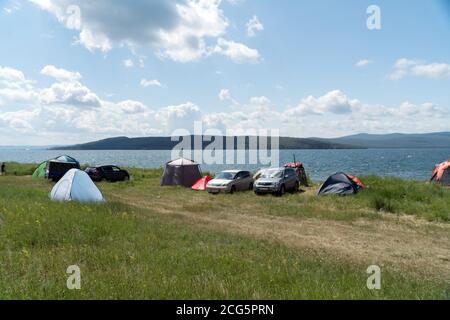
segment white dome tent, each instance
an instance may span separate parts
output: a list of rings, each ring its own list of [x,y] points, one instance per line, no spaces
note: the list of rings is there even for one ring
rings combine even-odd
[[[105,201],[101,192],[85,172],[77,169],[70,169],[63,177],[53,188],[50,193],[49,196],[51,200],[60,201],[74,201],[86,203],[97,203]]]

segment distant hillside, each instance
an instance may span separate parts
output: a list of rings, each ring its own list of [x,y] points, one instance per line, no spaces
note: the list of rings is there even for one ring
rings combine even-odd
[[[334,139],[325,139],[315,138],[321,141],[343,144],[348,144],[365,148],[441,148],[450,147],[450,132],[441,132],[439,133],[417,134],[397,134],[399,133],[382,135],[368,134],[360,134]]]
[[[147,137],[139,138],[117,137],[87,143],[69,146],[52,148],[52,150],[171,150],[180,142],[176,141],[171,141],[171,137]],[[280,149],[286,150],[299,149],[348,149],[361,148],[349,144],[339,143],[331,141],[324,141],[316,139],[290,138],[282,137],[280,139]],[[245,148],[248,149],[249,145],[249,137],[245,137]],[[204,148],[212,142],[205,142],[204,140],[203,147]],[[191,148],[193,149],[194,136],[191,136],[192,145]],[[226,137],[221,137],[225,146]],[[237,139],[235,136],[235,145],[237,145]],[[270,147],[270,138],[269,140],[268,147]]]

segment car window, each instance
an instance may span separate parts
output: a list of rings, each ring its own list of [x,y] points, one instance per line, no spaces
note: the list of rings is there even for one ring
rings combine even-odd
[[[117,167],[112,167],[113,171],[121,171],[121,169]]]
[[[233,178],[237,179],[244,179],[248,177],[248,173],[244,171],[239,172],[236,176],[236,177]]]
[[[108,166],[106,166],[102,168],[104,169],[102,170],[107,171],[112,171],[112,167]]]
[[[244,173],[243,171],[243,176],[244,178],[248,178],[251,177],[251,173],[247,171],[245,171]]]
[[[233,180],[235,176],[235,174],[228,172],[223,172],[219,173],[215,178],[217,179],[224,180]]]
[[[276,169],[268,169],[263,172],[261,176],[263,178],[280,178],[283,176],[284,172],[284,170]]]

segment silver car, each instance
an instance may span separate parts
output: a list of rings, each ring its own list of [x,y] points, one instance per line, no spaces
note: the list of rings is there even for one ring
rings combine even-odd
[[[207,192],[212,194],[225,193],[233,193],[237,191],[242,191],[253,190],[254,180],[250,172],[249,171],[231,170],[227,170],[229,171],[224,171],[219,174],[212,180],[207,184]]]
[[[274,168],[272,169],[267,169],[262,171],[260,177],[256,181],[254,187],[254,191],[257,195],[262,194],[269,193],[276,194],[281,196],[287,191],[295,192],[299,190],[299,182],[298,177],[295,170],[291,168]]]

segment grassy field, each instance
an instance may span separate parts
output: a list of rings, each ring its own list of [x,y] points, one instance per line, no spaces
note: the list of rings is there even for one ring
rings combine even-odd
[[[363,180],[370,188],[355,197],[315,197],[317,186],[280,198],[269,196],[257,197],[252,192],[214,196],[181,188],[159,188],[160,170],[131,169],[132,181],[122,183],[98,183],[107,201],[103,206],[52,202],[47,198],[53,183],[29,177],[35,165],[8,164],[9,174],[0,178],[0,299],[41,299],[111,299],[323,299],[446,299],[450,283],[450,190],[425,183],[364,176]],[[368,290],[366,269],[374,263],[382,268],[382,290]],[[66,268],[76,264],[81,268],[82,290],[68,290]]]

